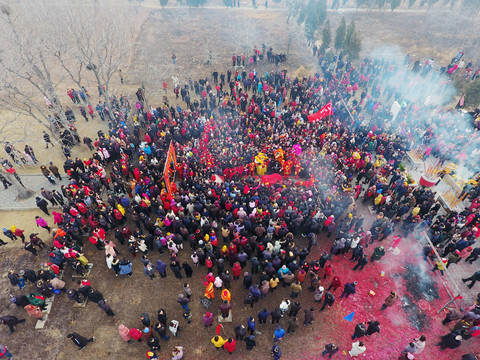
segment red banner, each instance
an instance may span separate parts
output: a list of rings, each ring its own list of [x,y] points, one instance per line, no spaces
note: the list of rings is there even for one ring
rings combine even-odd
[[[170,166],[173,161],[175,167],[177,167],[176,155],[175,154],[175,149],[173,145],[173,142],[171,142],[169,148],[165,162],[164,173],[164,177],[166,186],[166,190],[170,193],[172,192],[172,185],[170,180],[170,176],[174,173]]]
[[[328,116],[333,115],[332,104],[331,100],[329,103],[328,103],[317,112],[311,115],[307,115],[309,122],[314,122],[319,121],[324,118]]]

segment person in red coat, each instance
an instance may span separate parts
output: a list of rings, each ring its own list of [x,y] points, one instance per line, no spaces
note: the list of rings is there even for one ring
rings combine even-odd
[[[229,338],[227,342],[225,342],[223,347],[232,355],[232,354],[236,347],[236,341],[234,339],[230,338]]]
[[[241,274],[242,270],[241,266],[239,262],[235,262],[232,269],[233,277],[234,280],[237,280]]]
[[[141,343],[142,333],[139,329],[135,328],[131,328],[129,332],[129,334],[131,337]]]
[[[22,243],[26,243],[25,242],[24,230],[18,229],[20,228],[12,227],[12,231],[16,237],[20,237],[22,241]]]
[[[333,268],[331,264],[329,263],[325,266],[324,271],[324,277],[322,278],[326,279],[327,276],[331,276],[333,271]]]
[[[340,280],[337,276],[334,276],[330,285],[327,291],[330,291],[330,289],[334,289],[332,290],[334,291],[338,288],[342,286],[342,284]]]

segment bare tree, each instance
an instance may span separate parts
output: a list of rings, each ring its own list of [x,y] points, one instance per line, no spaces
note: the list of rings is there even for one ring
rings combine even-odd
[[[48,120],[51,113],[46,106],[46,102],[50,103],[51,110],[58,115],[58,120],[62,123],[63,127],[68,128],[68,122],[57,94],[58,78],[55,74],[47,50],[43,45],[47,40],[43,37],[48,35],[41,26],[41,18],[48,15],[38,9],[30,9],[25,2],[14,6],[0,5],[0,23],[2,27],[0,34],[0,75],[2,80],[0,84],[0,107],[4,108],[15,113],[32,117],[53,135],[57,136],[52,125]]]
[[[122,66],[129,62],[130,47],[133,42],[133,27],[128,18],[128,9],[117,2],[106,1],[92,1],[86,6],[84,1],[77,1],[73,0],[70,6],[66,7],[62,27],[64,31],[63,37],[64,47],[57,50],[56,55],[61,59],[65,69],[71,66],[77,69],[75,73],[67,71],[74,82],[81,81],[81,71],[85,69],[92,72],[98,85],[99,93],[103,96],[106,103],[111,104],[110,92],[112,78]],[[67,64],[66,56],[70,57]],[[113,117],[112,110],[109,115]]]
[[[182,31],[181,27],[184,23],[189,15],[191,10],[182,6],[182,3],[178,2],[177,2],[175,8],[170,8],[162,12],[162,15],[165,16],[169,17],[175,23],[175,27],[173,29],[172,27],[172,31],[176,36],[181,35]]]
[[[286,30],[287,34],[286,39],[287,40],[286,53],[287,59],[288,59],[291,48],[293,44],[300,45],[308,47],[308,41],[305,35],[302,25],[295,22],[289,22],[286,26]]]

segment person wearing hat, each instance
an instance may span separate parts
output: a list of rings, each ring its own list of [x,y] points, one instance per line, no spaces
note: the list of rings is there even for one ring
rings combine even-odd
[[[246,350],[249,351],[254,350],[252,349],[256,346],[255,335],[251,335],[247,337],[244,340],[246,344]]]
[[[444,276],[444,270],[445,270],[448,263],[448,259],[444,258],[443,258],[440,260],[436,261],[435,265],[431,270],[432,272],[436,272],[434,271],[439,270],[442,276]]]
[[[315,291],[314,296],[314,301],[317,302],[321,302],[323,298],[325,291],[325,290],[322,286],[318,286],[320,287]]]
[[[8,229],[4,227],[2,230],[3,230],[3,234],[7,237],[10,238],[11,241],[13,241],[17,240],[17,238],[13,231]]]
[[[147,351],[146,355],[147,359],[159,359],[159,357],[155,352],[153,349],[149,349],[151,350]]]
[[[387,298],[385,300],[381,307],[381,310],[385,310],[388,307],[390,307],[394,305],[398,298],[398,296],[396,292],[395,291],[391,291],[391,292]]]
[[[340,298],[342,300],[345,295],[345,297],[347,300],[349,296],[355,294],[356,292],[356,288],[357,282],[355,281],[352,283],[346,283],[344,286],[344,290],[341,295]]]
[[[441,337],[441,341],[438,343],[434,345],[436,346],[440,346],[440,351],[442,351],[446,349],[446,348],[453,349],[458,348],[462,343],[463,339],[461,335],[458,335],[458,330],[454,330],[448,334]]]
[[[209,312],[205,312],[207,313],[203,316],[203,320],[205,327],[207,327],[212,326],[213,322],[213,314]]]
[[[278,342],[282,341],[285,335],[285,330],[280,326],[282,325],[278,325],[275,331],[274,332],[274,341],[277,342]]]
[[[271,355],[272,355],[274,360],[278,360],[281,359],[282,353],[280,347],[279,348],[278,344],[274,344],[272,348]]]

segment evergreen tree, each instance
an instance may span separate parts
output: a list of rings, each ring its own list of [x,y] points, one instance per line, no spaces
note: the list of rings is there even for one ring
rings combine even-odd
[[[291,17],[295,18],[299,13],[300,9],[300,0],[286,0],[286,5],[288,13],[287,18],[287,24],[288,24]]]
[[[401,2],[401,0],[390,0],[390,6],[392,11],[393,11],[398,7],[400,6]]]
[[[357,9],[361,7],[367,3],[367,0],[356,0]]]
[[[329,48],[332,40],[330,25],[328,19],[322,31],[322,44],[321,46],[325,49]]]
[[[323,24],[326,19],[327,15],[327,7],[326,0],[310,0],[307,6],[302,8],[299,13],[297,21],[299,25],[304,23],[305,27],[305,34],[308,40],[311,42],[314,40],[315,34],[319,26]]]
[[[168,4],[168,0],[159,0],[160,4],[162,7],[163,8]]]
[[[361,49],[361,41],[359,37],[356,32],[354,20],[348,26],[346,34],[343,48],[345,49],[351,60],[352,59],[356,59],[359,57]]]
[[[334,43],[335,49],[340,50],[344,48],[344,46],[347,28],[346,30],[346,22],[344,17],[343,16],[340,24],[336,31],[335,44]]]

